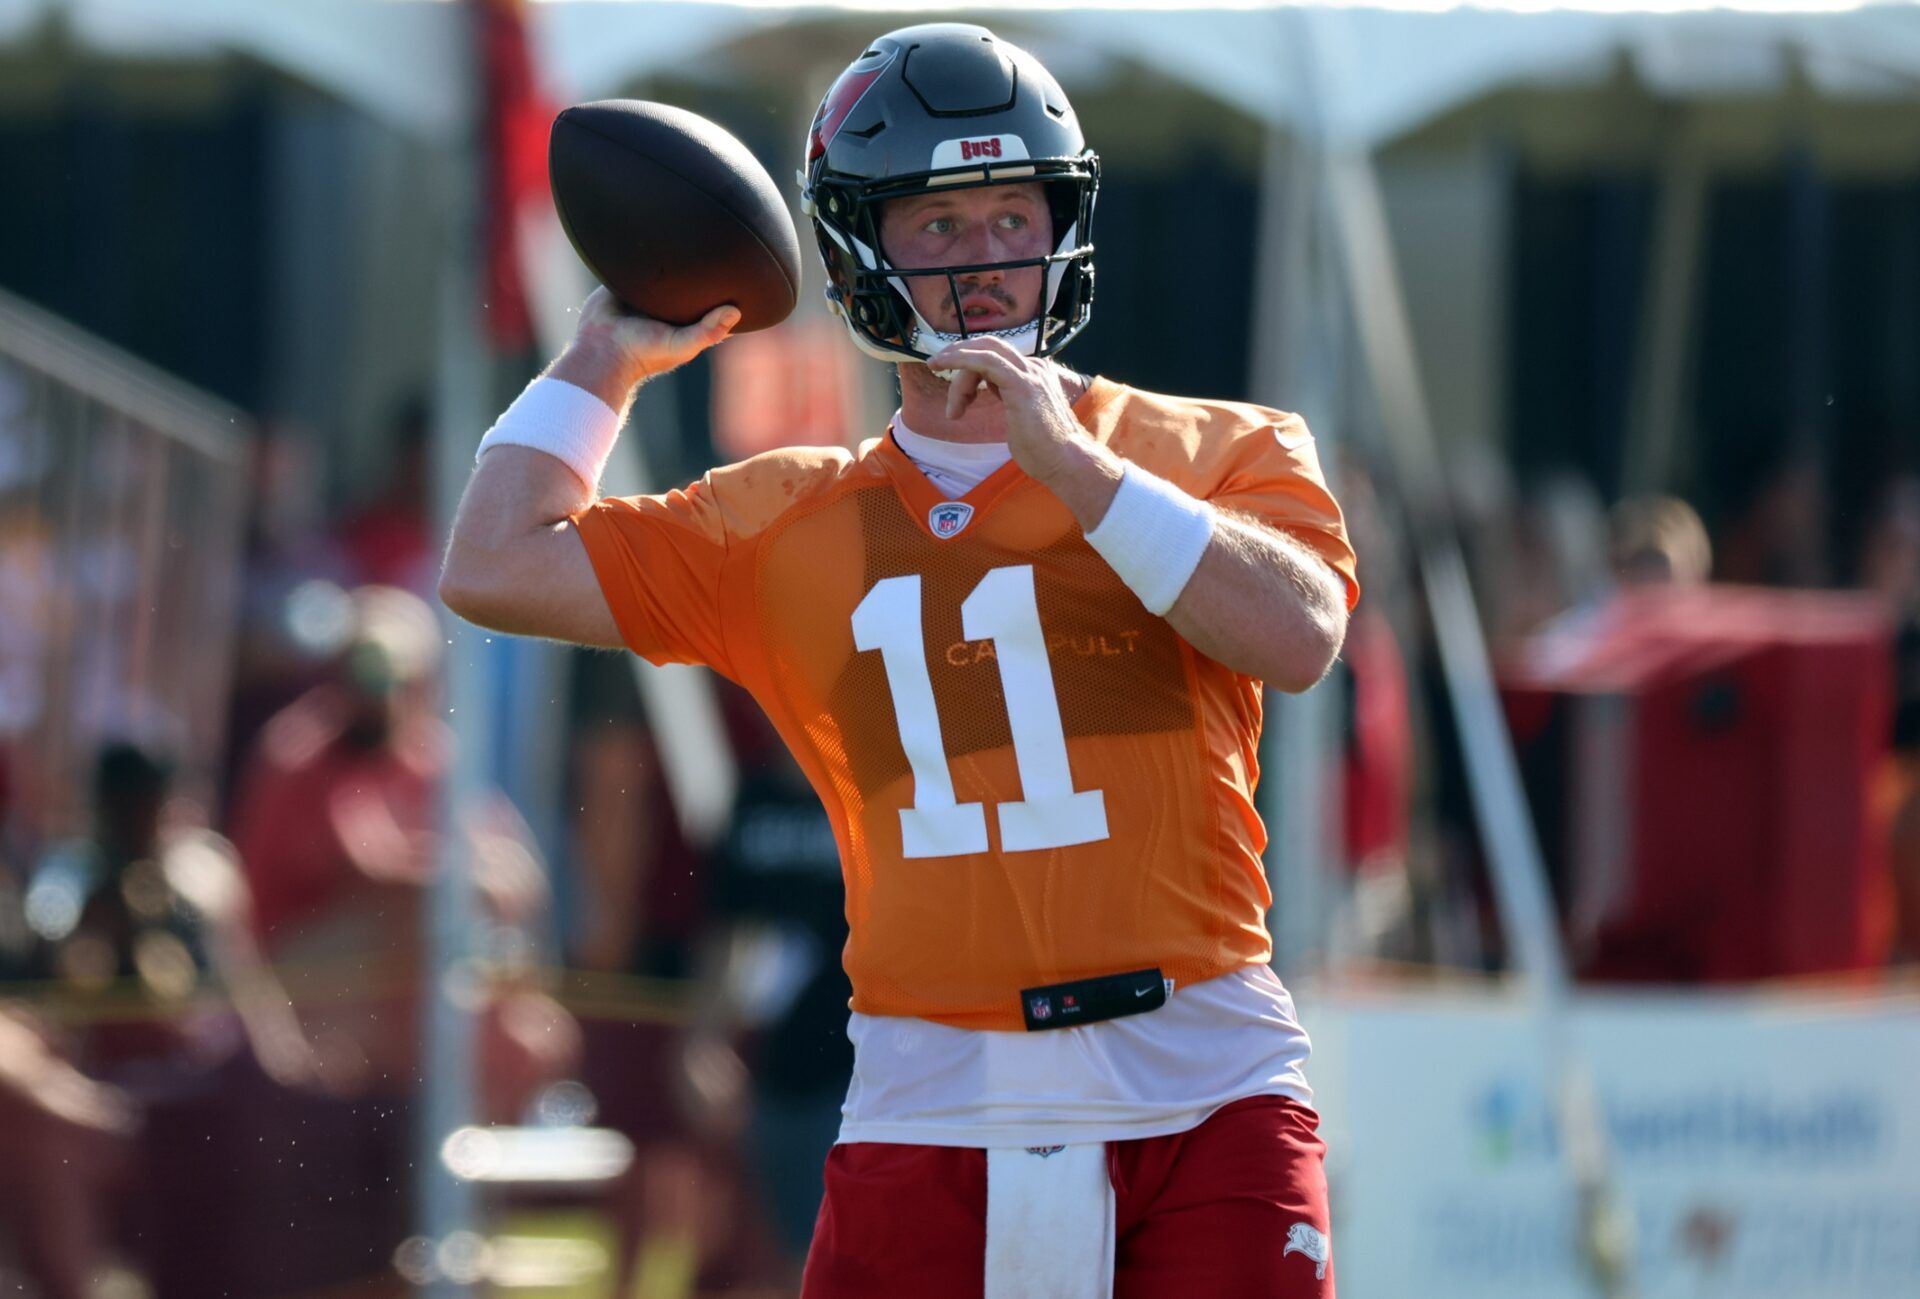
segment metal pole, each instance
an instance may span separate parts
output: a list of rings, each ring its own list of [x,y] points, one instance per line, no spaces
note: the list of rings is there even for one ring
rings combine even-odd
[[[1679,475],[1686,386],[1692,355],[1690,344],[1695,315],[1696,288],[1704,239],[1707,176],[1699,145],[1691,136],[1684,110],[1676,110],[1663,135],[1653,250],[1642,295],[1644,306],[1622,476],[1624,492],[1639,495],[1671,490]]]
[[[1258,806],[1271,831],[1267,868],[1273,901],[1268,923],[1274,946],[1274,966],[1289,982],[1324,965],[1329,931],[1338,900],[1339,718],[1334,691],[1324,686],[1294,696],[1269,690],[1263,763],[1272,767],[1260,784]],[[1315,179],[1311,145],[1270,126],[1263,155],[1248,383],[1254,400],[1303,413],[1323,446],[1336,440],[1334,396],[1339,374],[1336,341],[1340,323],[1325,311],[1316,256]]]
[[[488,786],[486,742],[491,732],[488,684],[491,643],[486,633],[441,610],[446,639],[443,681],[445,717],[453,733],[452,753],[440,791],[441,855],[426,909],[426,949],[418,1159],[418,1238],[409,1244],[413,1277],[433,1299],[453,1299],[473,1293],[482,1257],[475,1189],[449,1171],[440,1154],[447,1137],[473,1120],[475,1106],[475,1013],[486,993],[486,976],[475,939],[479,924],[469,847],[461,831]],[[489,353],[480,328],[481,252],[477,106],[469,106],[463,136],[442,146],[435,157],[442,223],[433,478],[439,535],[446,536],[472,466],[473,448],[489,419]],[[449,39],[471,40],[472,28],[463,7],[448,26]]]

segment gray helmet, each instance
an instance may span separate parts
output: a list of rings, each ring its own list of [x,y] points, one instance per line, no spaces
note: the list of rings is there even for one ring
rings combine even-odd
[[[958,308],[960,274],[1044,266],[1045,292],[1040,317],[1013,329],[983,331],[1007,338],[1022,352],[1043,357],[1057,352],[1087,325],[1093,290],[1091,224],[1100,168],[1058,83],[1032,56],[977,26],[943,23],[905,27],[878,38],[839,76],[822,101],[809,134],[805,167],[800,174],[804,212],[811,217],[827,272],[827,298],[863,350],[884,361],[924,360],[949,342],[970,335],[961,314],[959,335],[937,331],[915,310],[905,281],[912,276],[944,276]],[[1055,247],[1046,257],[979,265],[906,270],[888,264],[879,239],[879,209],[886,200],[935,188],[943,190],[1040,180],[1052,215]]]

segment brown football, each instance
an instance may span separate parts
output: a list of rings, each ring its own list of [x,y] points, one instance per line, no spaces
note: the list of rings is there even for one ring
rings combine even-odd
[[[586,266],[623,302],[641,313],[676,325],[694,322],[715,306],[732,302],[743,314],[733,333],[764,329],[785,319],[797,302],[801,273],[800,243],[784,198],[764,167],[736,137],[702,116],[668,105],[636,100],[606,100],[569,107],[556,117],[550,136],[549,171],[554,200],[562,225]]]

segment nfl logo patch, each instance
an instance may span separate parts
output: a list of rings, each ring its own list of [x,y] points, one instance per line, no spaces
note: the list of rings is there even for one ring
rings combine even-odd
[[[1050,1003],[1046,998],[1033,998],[1030,1002],[1030,1009],[1034,1019],[1048,1019],[1053,1011]]]
[[[945,502],[934,507],[929,514],[929,524],[932,532],[939,539],[949,539],[963,530],[970,521],[974,511],[971,505],[961,502]]]

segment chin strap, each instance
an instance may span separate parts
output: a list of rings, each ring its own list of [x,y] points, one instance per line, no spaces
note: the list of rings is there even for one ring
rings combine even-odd
[[[1039,344],[1041,322],[1037,319],[1020,326],[1005,329],[976,331],[965,335],[936,330],[927,325],[915,312],[918,323],[908,345],[918,352],[931,355],[950,345],[971,338],[992,337],[1004,339],[1022,355],[1034,355]],[[950,372],[937,372],[944,378],[950,377]]]

